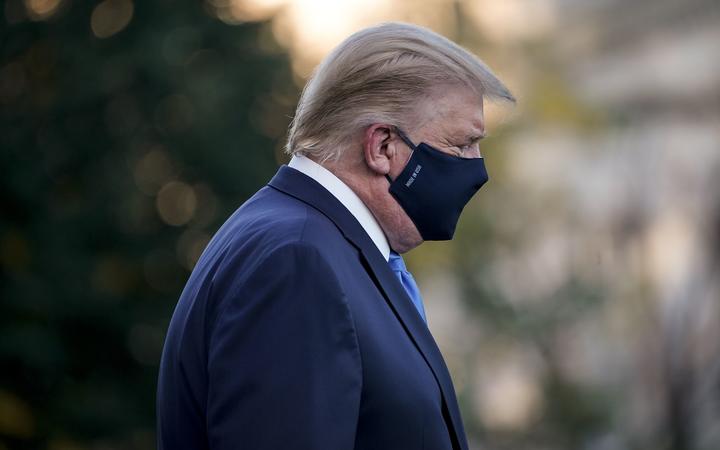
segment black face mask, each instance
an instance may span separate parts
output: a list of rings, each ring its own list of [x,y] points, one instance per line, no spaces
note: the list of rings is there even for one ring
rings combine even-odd
[[[400,137],[414,151],[402,172],[394,181],[387,174],[386,177],[390,183],[389,191],[414,223],[424,240],[448,240],[452,239],[461,212],[472,196],[489,180],[483,158],[465,158],[447,154],[425,143],[413,144],[405,134],[397,130]]]

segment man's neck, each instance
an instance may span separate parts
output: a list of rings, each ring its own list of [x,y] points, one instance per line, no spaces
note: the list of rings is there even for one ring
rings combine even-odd
[[[391,249],[399,253],[404,253],[418,246],[423,240],[407,241],[401,231],[410,227],[414,227],[409,218],[402,213],[398,214],[399,205],[387,194],[388,186],[385,178],[371,172],[362,161],[354,167],[349,167],[336,163],[322,164],[352,190],[353,190],[371,212],[382,229],[387,239]]]

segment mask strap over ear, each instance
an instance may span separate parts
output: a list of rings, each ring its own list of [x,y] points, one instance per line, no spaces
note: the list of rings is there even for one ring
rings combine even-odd
[[[404,143],[410,147],[413,151],[416,150],[416,146],[407,136],[403,131],[396,127],[395,126],[395,130],[398,135],[403,141]]]
[[[404,132],[397,127],[395,127],[395,130],[398,135],[403,141],[409,147],[414,151],[417,149],[416,145],[412,142]],[[384,174],[389,183],[392,184],[393,180],[390,178],[388,174]]]

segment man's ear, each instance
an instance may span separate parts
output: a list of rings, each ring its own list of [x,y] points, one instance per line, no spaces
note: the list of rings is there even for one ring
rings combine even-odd
[[[363,139],[363,149],[365,162],[371,171],[379,175],[385,175],[390,172],[391,162],[398,154],[398,140],[393,126],[386,124],[374,124],[366,128]]]

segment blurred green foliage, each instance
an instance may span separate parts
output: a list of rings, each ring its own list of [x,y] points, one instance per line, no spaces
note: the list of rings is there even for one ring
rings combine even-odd
[[[98,2],[64,2],[48,20],[34,21],[24,15],[24,4],[16,0],[4,4],[0,62],[0,295],[2,299],[0,354],[0,448],[154,448],[154,405],[157,367],[164,334],[173,307],[199,249],[227,215],[270,178],[277,165],[275,153],[298,95],[285,54],[275,51],[264,24],[229,26],[205,13],[202,3],[165,0],[136,2],[128,26],[103,40],[94,35],[90,19]]]

